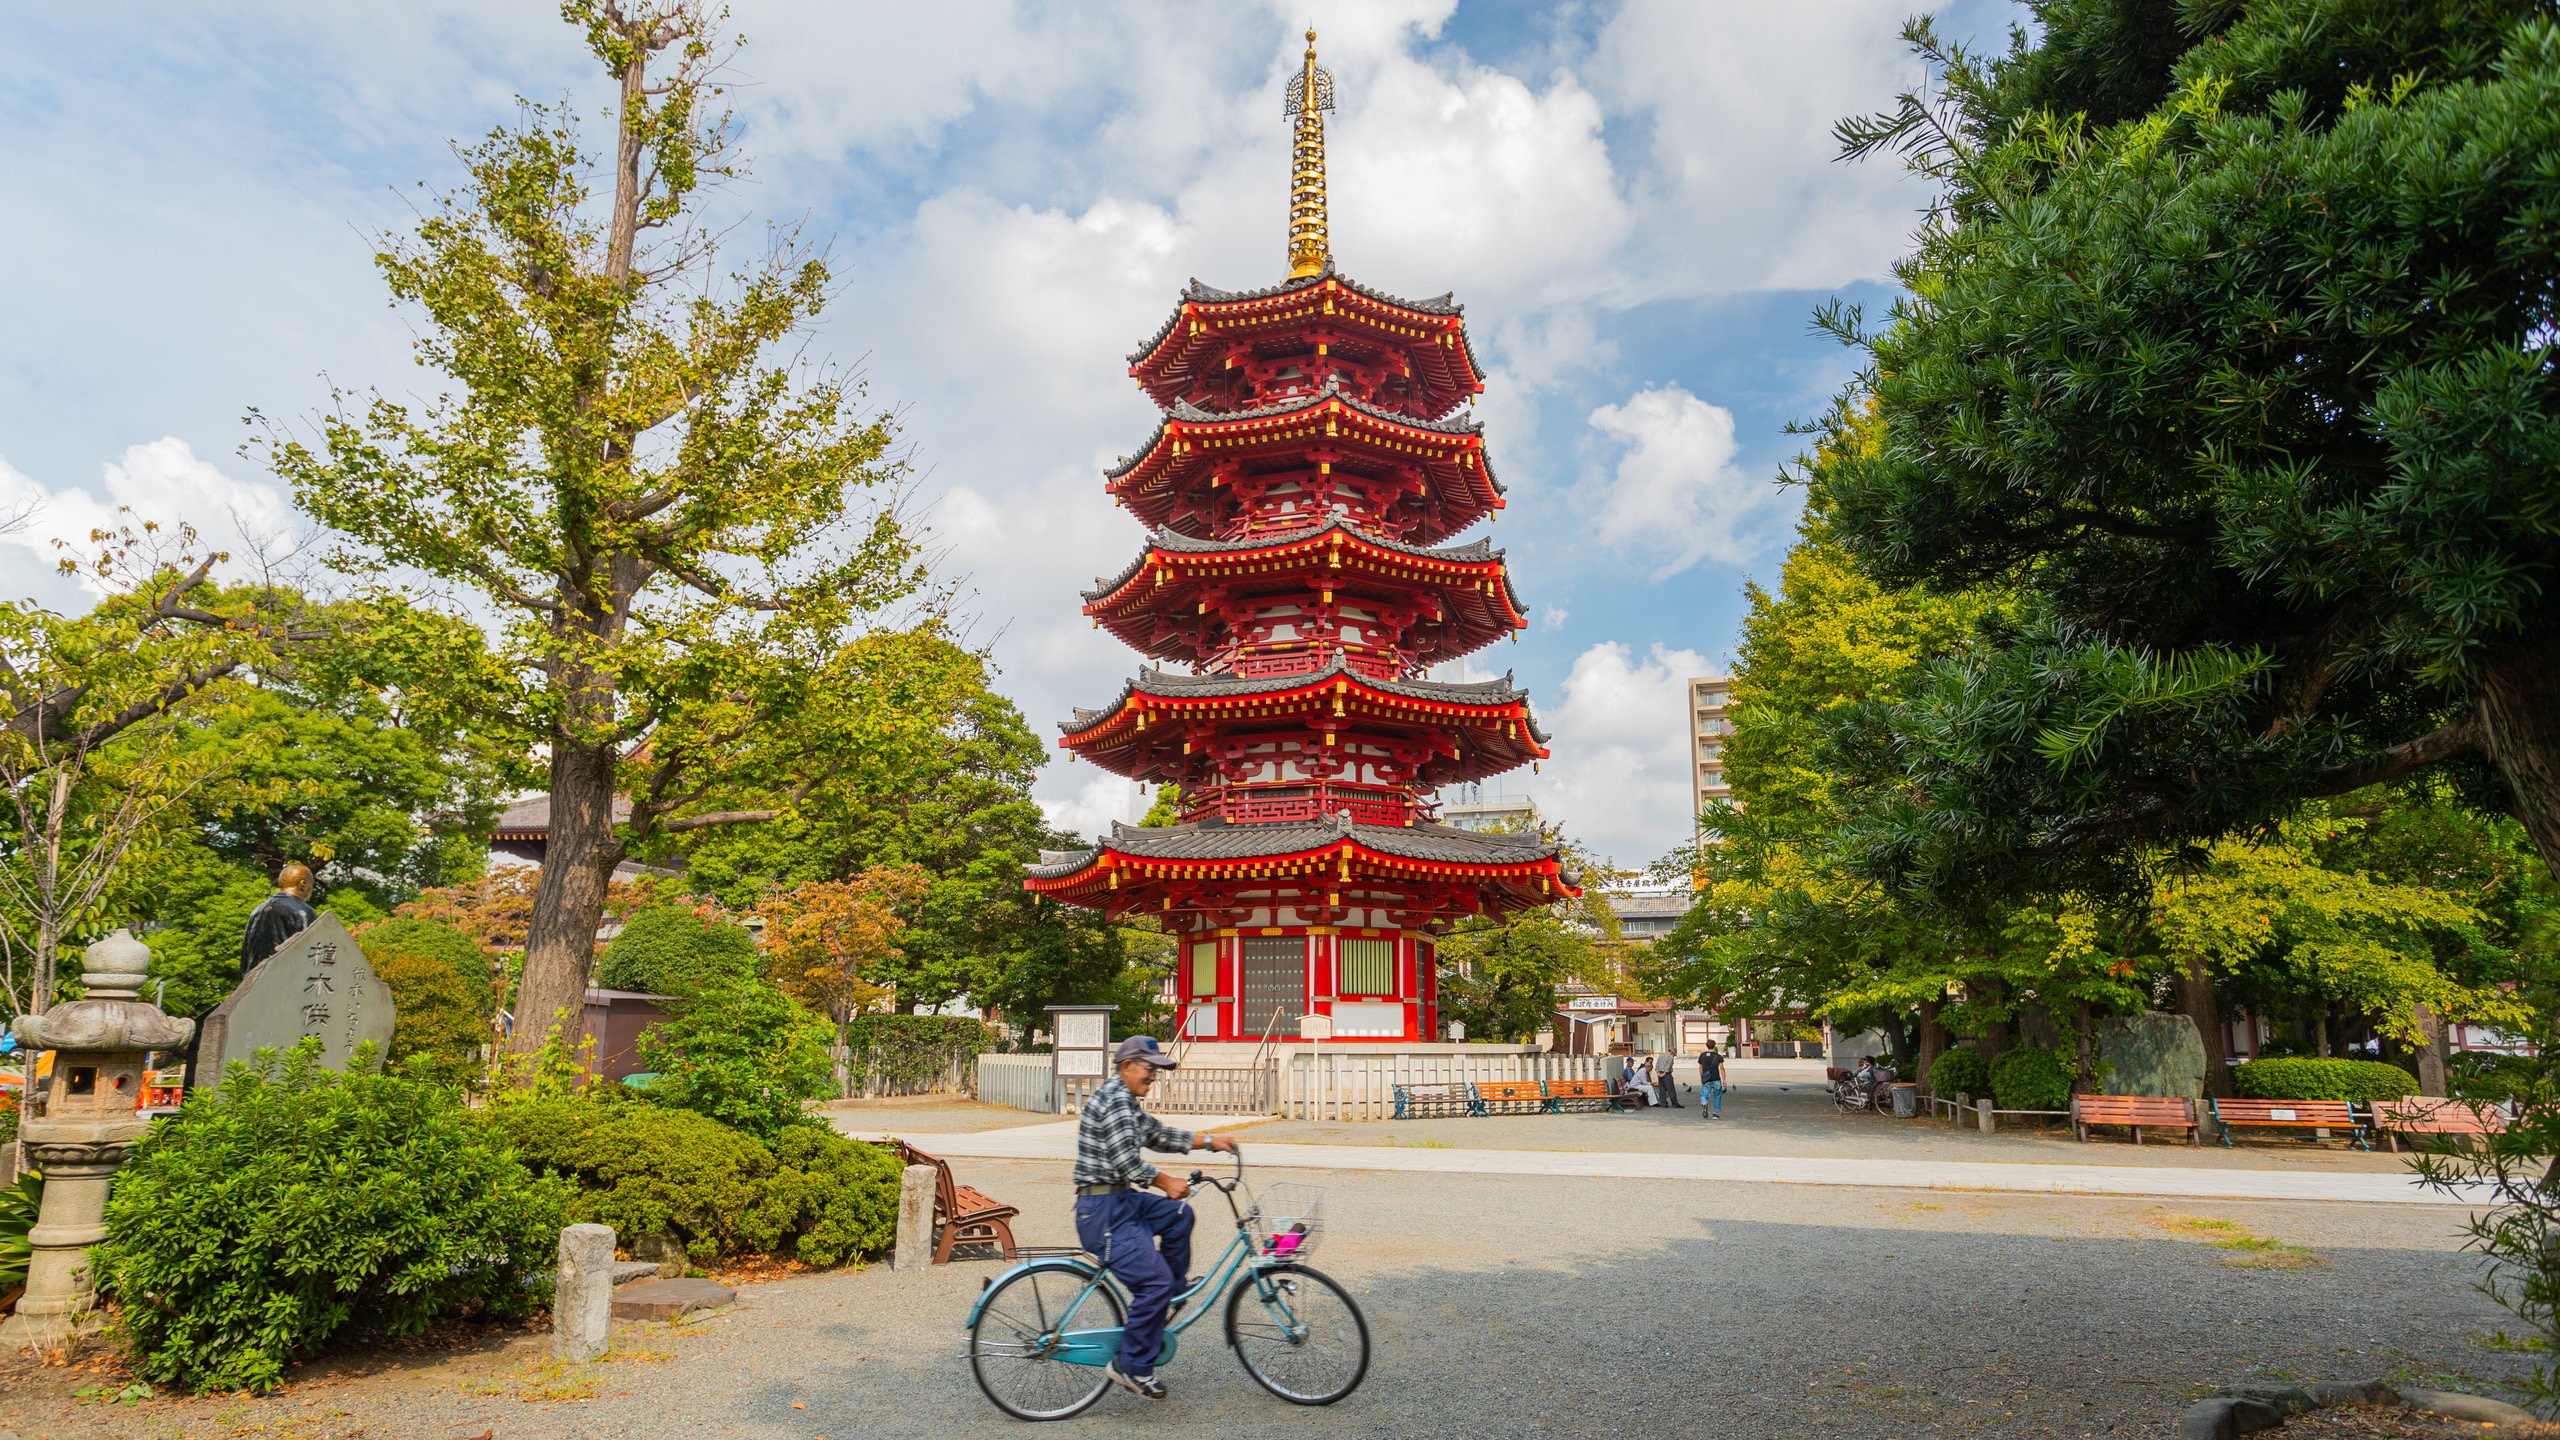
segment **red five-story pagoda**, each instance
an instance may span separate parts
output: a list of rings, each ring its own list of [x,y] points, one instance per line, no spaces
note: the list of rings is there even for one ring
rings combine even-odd
[[[1332,108],[1332,76],[1316,65],[1312,31],[1303,69],[1287,88],[1295,133],[1288,280],[1270,289],[1228,294],[1193,283],[1158,336],[1132,358],[1130,373],[1165,411],[1150,443],[1107,475],[1107,490],[1154,531],[1126,570],[1086,594],[1085,614],[1139,651],[1190,671],[1144,668],[1105,709],[1077,711],[1060,742],[1080,757],[1139,782],[1178,786],[1183,814],[1175,827],[1118,827],[1096,850],[1045,854],[1026,880],[1030,890],[1119,915],[1153,915],[1179,937],[1185,1037],[1206,1042],[1297,1036],[1301,1014],[1329,1015],[1338,1040],[1423,1042],[1438,1037],[1433,935],[1463,916],[1517,911],[1577,893],[1540,836],[1475,833],[1433,823],[1426,793],[1500,773],[1547,755],[1524,694],[1505,679],[1457,684],[1420,678],[1427,667],[1462,658],[1526,624],[1499,550],[1443,543],[1504,506],[1475,422],[1450,416],[1483,388],[1458,305],[1385,296],[1335,273],[1325,229],[1322,112]]]

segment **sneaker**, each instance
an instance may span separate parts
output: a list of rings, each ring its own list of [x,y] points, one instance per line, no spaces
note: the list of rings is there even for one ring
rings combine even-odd
[[[1166,1386],[1152,1374],[1133,1376],[1123,1372],[1115,1359],[1106,1366],[1106,1377],[1112,1383],[1143,1399],[1161,1401],[1167,1398]]]

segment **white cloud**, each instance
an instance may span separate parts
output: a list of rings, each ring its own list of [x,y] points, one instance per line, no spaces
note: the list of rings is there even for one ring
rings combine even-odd
[[[286,495],[272,484],[236,479],[196,455],[184,439],[166,437],[127,448],[120,462],[103,465],[99,495],[81,487],[48,488],[0,458],[0,515],[27,514],[27,522],[0,541],[35,554],[40,568],[48,571],[61,559],[81,560],[95,553],[92,533],[153,525],[174,542],[181,526],[191,526],[202,538],[202,548],[232,552],[235,567],[263,550],[271,554],[289,547],[305,526]]]
[[[1524,783],[1548,819],[1561,823],[1574,838],[1624,865],[1641,866],[1690,838],[1691,829],[1686,681],[1712,671],[1700,652],[1655,645],[1640,662],[1625,644],[1612,641],[1593,645],[1579,655],[1561,687],[1561,700],[1538,713],[1555,757]],[[1511,776],[1504,787],[1523,784],[1523,777]]]
[[[1831,127],[1844,116],[1875,110],[1918,73],[1897,35],[1908,6],[1899,0],[1842,0],[1810,5],[1705,5],[1693,0],[1627,0],[1603,31],[1590,67],[1595,89],[1615,108],[1651,120],[1649,163],[1634,201],[1641,217],[1635,244],[1619,257],[1622,304],[1659,296],[1838,286],[1856,279],[1883,279],[1911,233],[1919,190],[1900,166],[1886,161],[1841,164]]]
[[[1701,400],[1677,386],[1641,390],[1622,404],[1600,406],[1589,415],[1589,425],[1624,449],[1605,482],[1593,529],[1602,541],[1653,563],[1657,580],[1705,560],[1738,565],[1758,554],[1776,533],[1788,499],[1771,480],[1748,475],[1733,463],[1738,449],[1732,412]]]
[[[1042,810],[1051,827],[1093,840],[1107,834],[1113,821],[1135,824],[1152,805],[1152,794],[1146,787],[1080,764],[1069,775],[1078,782],[1072,792],[1062,797],[1054,795],[1041,801]]]

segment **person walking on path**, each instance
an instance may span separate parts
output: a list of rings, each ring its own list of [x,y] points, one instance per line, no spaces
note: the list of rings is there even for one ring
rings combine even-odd
[[[1187,1284],[1194,1213],[1185,1203],[1189,1184],[1143,1160],[1141,1148],[1179,1155],[1197,1149],[1234,1153],[1232,1138],[1171,1129],[1140,1108],[1138,1101],[1150,1091],[1159,1071],[1177,1068],[1150,1035],[1125,1039],[1114,1054],[1116,1073],[1090,1096],[1079,1113],[1077,1156],[1071,1176],[1076,1190],[1075,1219],[1080,1246],[1100,1258],[1129,1291],[1130,1304],[1117,1355],[1105,1370],[1111,1382],[1145,1399],[1164,1400],[1167,1389],[1154,1375],[1172,1297]]]
[[[1701,1077],[1699,1096],[1701,1104],[1701,1118],[1716,1119],[1721,1116],[1721,1102],[1725,1088],[1722,1073],[1725,1059],[1711,1039],[1699,1058]]]

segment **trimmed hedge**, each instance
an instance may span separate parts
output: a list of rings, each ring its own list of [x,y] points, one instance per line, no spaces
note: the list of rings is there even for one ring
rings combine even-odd
[[[1931,1095],[1951,1099],[1960,1094],[1979,1097],[1989,1093],[1991,1085],[1989,1068],[1976,1048],[1970,1045],[1950,1047],[1936,1058],[1925,1077]]]
[[[709,922],[688,907],[661,904],[636,911],[606,949],[600,970],[603,988],[689,998],[729,983],[755,976],[761,963],[752,934],[735,924]]]
[[[2069,1107],[2073,1075],[2072,1068],[2055,1051],[2033,1046],[2021,1046],[2002,1052],[1990,1065],[1990,1083],[1999,1109],[2058,1111]]]
[[[692,1111],[645,1103],[606,1103],[576,1096],[505,1101],[491,1108],[489,1119],[528,1165],[576,1185],[566,1211],[569,1221],[608,1224],[626,1242],[643,1234],[674,1234],[698,1259],[746,1252],[788,1252],[813,1265],[831,1266],[885,1252],[894,1242],[902,1164],[894,1152],[847,1139],[818,1124],[800,1124],[784,1128],[770,1143]]]
[[[2418,1084],[2412,1073],[2388,1063],[2337,1058],[2281,1057],[2249,1061],[2233,1067],[2234,1086],[2240,1097],[2256,1099],[2289,1099],[2367,1102],[2405,1098],[2417,1094]]]
[[[866,1014],[853,1017],[846,1025],[844,1042],[850,1053],[849,1066],[856,1086],[885,1094],[909,1093],[938,1082],[956,1061],[963,1087],[971,1086],[976,1056],[997,1048],[998,1032],[977,1019],[961,1017]]]

